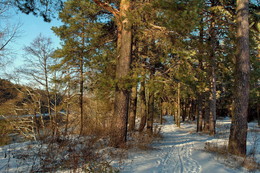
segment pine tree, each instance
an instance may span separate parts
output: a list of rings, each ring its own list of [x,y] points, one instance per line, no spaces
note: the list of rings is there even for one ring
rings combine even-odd
[[[119,3],[118,10],[108,3],[98,0],[93,1],[99,6],[113,14],[117,27],[117,52],[118,54],[116,66],[116,81],[117,81],[115,93],[114,114],[115,122],[113,123],[115,126],[115,130],[112,138],[113,144],[116,148],[126,143],[127,131],[128,107],[129,101],[129,89],[125,85],[127,82],[127,78],[130,72],[132,47],[132,26],[128,16],[131,9],[131,0],[121,0]]]
[[[91,60],[91,58],[95,52],[95,45],[91,40],[99,35],[97,30],[94,37],[93,31],[101,27],[99,23],[94,22],[98,20],[96,14],[98,10],[93,3],[84,0],[78,1],[71,0],[65,3],[64,9],[60,12],[59,17],[63,21],[64,25],[57,27],[53,28],[54,32],[58,35],[63,42],[62,48],[55,51],[54,57],[58,58],[60,62],[59,66],[60,70],[64,69],[65,70],[70,69],[70,78],[74,79],[74,81],[77,81],[79,94],[79,98],[78,102],[79,106],[80,122],[80,134],[83,134],[85,124],[84,101],[84,96],[86,84],[85,83],[87,77],[86,75],[87,71],[86,68]],[[90,10],[82,12],[86,8]],[[91,23],[94,25],[89,25]]]
[[[243,156],[246,155],[246,151],[247,129],[248,125],[247,124],[248,109],[249,89],[249,70],[250,72],[249,65],[249,24],[248,20],[249,10],[248,8],[249,2],[248,0],[237,0],[237,10],[236,8],[237,14],[237,50],[236,60],[235,83],[236,88],[235,95],[235,100],[234,98],[235,104],[234,117],[232,117],[232,122],[230,131],[229,144],[228,148],[230,153]]]

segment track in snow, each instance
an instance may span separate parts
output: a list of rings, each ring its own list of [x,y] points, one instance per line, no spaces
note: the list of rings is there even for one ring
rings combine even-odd
[[[132,158],[131,162],[124,166],[123,173],[197,173],[201,172],[201,167],[196,160],[192,159],[192,152],[194,148],[194,137],[185,129],[180,129],[176,127],[176,126],[172,124],[172,117],[167,117],[167,123],[161,126],[162,133],[164,137],[163,140],[158,143],[156,143],[152,146],[156,149],[155,150],[143,152],[138,154],[134,154]]]
[[[167,173],[171,173],[169,172],[176,173],[196,173],[200,172],[201,167],[200,166],[195,160],[190,157],[192,153],[193,147],[193,143],[189,143],[182,145],[178,145],[174,146],[174,145],[170,147],[170,151],[166,153],[166,156],[162,158],[162,163],[161,161],[162,168],[162,172]]]
[[[163,154],[159,156],[161,159],[160,164],[156,167],[161,168],[160,172],[167,173],[199,173],[201,169],[201,167],[196,160],[195,160],[191,157],[194,146],[193,137],[186,131],[179,130],[171,124],[166,124],[163,128],[165,140],[163,142],[162,140],[162,145],[168,146],[162,151]]]

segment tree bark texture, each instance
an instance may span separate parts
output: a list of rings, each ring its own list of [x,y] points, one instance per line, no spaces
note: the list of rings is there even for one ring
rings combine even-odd
[[[209,104],[211,104],[207,102],[209,102],[208,98],[209,98],[208,94],[210,93],[206,93],[207,97],[206,95],[207,100],[206,98],[207,103],[206,101],[204,105],[205,106],[204,109],[205,109],[204,112],[204,124],[203,131],[205,132],[209,132],[209,113],[210,115]]]
[[[127,88],[121,86],[125,86],[124,78],[128,76],[130,71],[131,58],[132,46],[132,34],[130,21],[128,20],[127,13],[130,9],[130,0],[121,0],[120,5],[120,19],[122,20],[120,24],[118,24],[118,40],[118,52],[119,54],[117,62],[116,73],[117,84],[115,94],[114,112],[115,124],[113,137],[113,145],[116,147],[120,147],[120,145],[124,145],[126,141],[127,133],[128,108],[129,100],[129,92]]]
[[[140,113],[141,121],[139,127],[139,132],[142,132],[146,124],[147,115],[146,102],[145,87],[145,76],[143,73],[143,78],[141,82],[140,91],[140,109],[141,107],[140,111],[141,109]]]
[[[79,99],[80,111],[80,135],[84,134],[83,133],[84,127],[84,107],[83,103],[84,87],[84,78],[83,65],[84,61],[83,63],[83,58],[81,58],[80,61],[80,72],[79,70],[80,74],[80,95]]]
[[[202,95],[203,94],[199,93],[198,98],[198,103],[197,108],[198,106],[197,111],[197,132],[201,132],[202,130],[203,120],[203,116],[202,103],[203,105]]]
[[[136,118],[137,104],[137,85],[134,85],[132,88],[131,93],[129,105],[129,129],[127,130],[131,131],[135,130],[135,122]]]
[[[113,131],[111,135],[112,145],[115,147],[119,147],[126,143],[127,133],[128,109],[129,101],[129,93],[128,88],[124,87],[126,80],[123,80],[129,75],[130,69],[132,49],[132,26],[127,14],[131,9],[131,0],[121,0],[119,7],[120,11],[108,3],[104,2],[100,0],[93,0],[97,5],[110,12],[114,15],[116,21],[118,34],[117,35],[117,48],[118,54],[116,68],[116,78],[117,82],[115,91],[114,114],[114,118],[112,126],[113,126]]]
[[[183,99],[183,103],[181,104],[181,108],[182,112],[181,110],[182,114],[181,116],[182,118],[183,123],[184,122],[186,118],[186,101],[187,100]]]
[[[147,124],[147,129],[148,133],[152,134],[153,132],[153,126],[154,110],[154,92],[150,92],[149,95],[148,105],[148,109]]]
[[[181,110],[180,103],[180,82],[176,85],[178,85],[177,88],[178,86],[177,91],[177,110],[176,123],[177,127],[180,127]]]
[[[197,104],[197,132],[201,132],[203,129],[203,123],[204,119],[203,114],[203,91],[201,90],[199,90],[197,94],[198,99]],[[200,71],[204,72],[203,61],[203,56],[204,52],[203,48],[204,40],[204,32],[203,17],[203,13],[202,11],[202,15],[200,23],[200,29],[199,42],[201,46],[199,46],[199,67]],[[198,77],[201,84],[203,83],[203,77],[204,76],[200,75]]]
[[[152,64],[153,66],[150,73],[150,79],[152,83],[152,85],[150,86],[152,86],[149,90],[148,104],[148,108],[147,123],[147,129],[148,133],[152,134],[153,132],[153,127],[154,111],[154,80],[155,68],[154,64]]]
[[[258,101],[257,105],[257,109],[256,107],[257,110],[257,113],[258,125],[260,128],[260,103]]]
[[[232,122],[230,132],[228,149],[230,153],[237,155],[244,156],[246,155],[246,151],[247,129],[248,125],[247,123],[248,111],[249,89],[249,74],[250,70],[249,65],[249,21],[248,23],[249,7],[248,9],[249,0],[237,0],[237,50],[235,72],[235,82],[234,105],[234,115],[232,118]]]
[[[163,100],[164,99],[160,98],[160,123],[162,126],[163,122]]]
[[[214,16],[215,14],[213,12],[211,20],[210,33],[210,48],[211,46],[210,55],[210,95],[209,101],[210,101],[209,127],[209,134],[211,135],[215,135],[216,114],[216,59],[215,61],[216,57],[215,56],[217,43],[216,36],[217,32],[215,26]],[[216,6],[214,5],[216,4],[212,3],[212,7]]]

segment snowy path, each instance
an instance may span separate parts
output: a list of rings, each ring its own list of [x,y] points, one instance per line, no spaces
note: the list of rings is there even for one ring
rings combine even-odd
[[[163,125],[161,130],[164,137],[162,140],[154,144],[153,145],[154,150],[140,151],[130,152],[129,157],[126,161],[121,172],[126,173],[206,173],[211,172],[232,173],[245,172],[247,171],[237,170],[231,169],[220,163],[209,153],[202,151],[205,141],[213,139],[211,137],[204,135],[200,135],[193,133],[195,129],[195,124],[184,124],[182,128],[177,128],[172,122],[172,117],[166,117],[167,123]]]
[[[201,167],[198,163],[198,162],[191,158],[191,153],[193,149],[193,144],[185,144],[183,145],[175,146],[171,146],[171,148],[169,152],[167,152],[166,157],[163,157],[162,164],[163,167],[162,172],[181,172],[179,173],[186,172],[195,173],[200,172]]]
[[[163,154],[157,156],[162,160],[157,163],[161,163],[156,167],[161,168],[162,166],[162,172],[172,172],[181,173],[186,172],[195,173],[200,172],[201,167],[196,160],[192,159],[191,156],[194,146],[194,142],[189,140],[188,136],[191,135],[185,131],[180,131],[173,133],[169,133],[175,131],[175,127],[170,122],[163,127],[164,139],[161,144],[167,146],[167,149],[162,152]]]

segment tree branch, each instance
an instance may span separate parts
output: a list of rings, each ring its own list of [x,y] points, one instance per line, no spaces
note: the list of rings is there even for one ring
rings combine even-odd
[[[97,5],[110,12],[117,18],[115,19],[119,19],[119,10],[116,9],[109,4],[105,2],[103,2],[99,0],[94,0],[94,1]]]
[[[166,27],[160,26],[150,23],[148,24],[155,30],[157,30],[167,34],[171,33],[179,36],[181,35],[175,31],[168,30]]]

